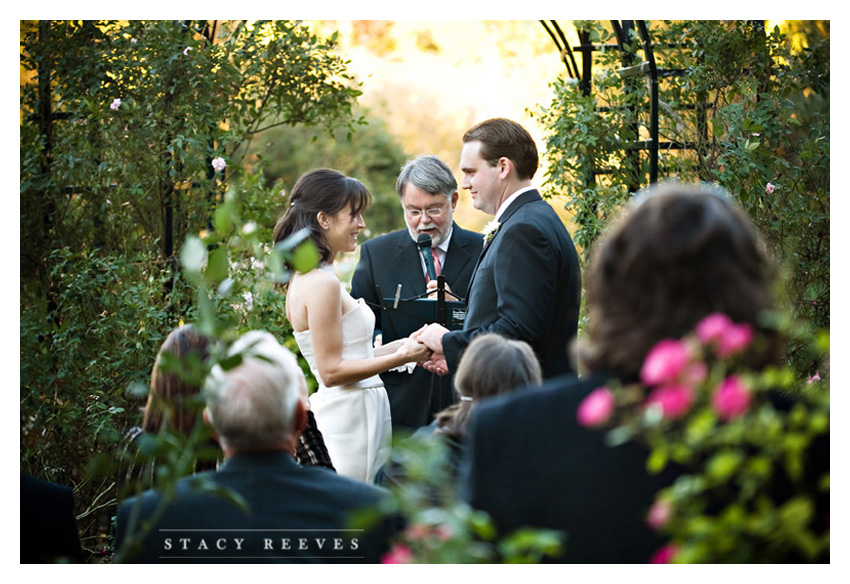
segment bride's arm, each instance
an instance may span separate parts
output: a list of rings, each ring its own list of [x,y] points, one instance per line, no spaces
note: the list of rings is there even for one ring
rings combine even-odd
[[[418,343],[402,343],[394,352],[372,358],[347,360],[342,358],[343,340],[342,306],[343,294],[338,280],[332,277],[326,278],[322,277],[315,280],[306,302],[307,319],[312,338],[318,372],[323,383],[328,387],[353,383],[407,363],[422,361],[430,357],[430,350]]]

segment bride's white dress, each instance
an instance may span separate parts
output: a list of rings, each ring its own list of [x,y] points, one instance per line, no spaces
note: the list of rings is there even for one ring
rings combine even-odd
[[[310,330],[293,333],[297,343],[319,384],[319,389],[310,396],[310,405],[334,466],[338,474],[367,482],[373,482],[378,471],[388,461],[391,447],[391,421],[389,401],[381,379],[377,375],[353,384],[343,386],[327,387],[321,380],[316,365],[314,349]],[[375,323],[375,316],[362,299],[358,299],[356,308],[343,315],[343,359],[360,359],[373,357],[372,337]]]

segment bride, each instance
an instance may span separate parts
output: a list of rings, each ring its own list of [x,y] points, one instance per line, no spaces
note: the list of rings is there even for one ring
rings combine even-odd
[[[335,170],[319,169],[301,175],[290,194],[290,206],[274,227],[274,244],[306,227],[321,256],[321,266],[305,274],[294,274],[287,287],[285,305],[286,314],[301,352],[319,383],[319,388],[310,398],[310,405],[334,466],[339,474],[371,483],[377,472],[388,460],[391,442],[391,424],[389,402],[379,374],[407,363],[427,360],[432,352],[414,339],[416,335],[373,349],[372,344],[375,316],[362,299],[355,300],[346,291],[334,272],[332,264],[337,253],[354,251],[358,234],[365,226],[362,212],[371,202],[371,195],[362,183]]]

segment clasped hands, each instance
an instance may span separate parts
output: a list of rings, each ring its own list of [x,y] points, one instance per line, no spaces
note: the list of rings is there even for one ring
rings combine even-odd
[[[442,345],[442,337],[449,330],[442,325],[435,323],[427,325],[410,335],[408,342],[414,341],[427,347],[431,352],[429,358],[417,363],[427,370],[438,375],[446,375],[449,371]]]
[[[425,326],[407,336],[401,349],[411,356],[411,361],[415,361],[426,370],[443,376],[449,372],[442,345],[442,337],[449,330],[436,322]],[[430,298],[435,299],[437,295],[437,283],[434,279],[427,283],[427,289]],[[451,292],[448,286],[445,286],[446,299],[454,301],[459,300]]]

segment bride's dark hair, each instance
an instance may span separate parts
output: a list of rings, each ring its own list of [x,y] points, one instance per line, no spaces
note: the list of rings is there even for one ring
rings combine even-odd
[[[333,253],[328,244],[324,233],[318,224],[317,216],[320,211],[330,215],[336,215],[348,205],[352,216],[367,209],[371,201],[371,195],[368,189],[359,181],[335,170],[323,168],[310,171],[302,175],[297,181],[290,194],[289,207],[276,223],[273,233],[273,241],[276,246],[290,235],[304,228],[309,228],[310,238],[316,246],[323,262],[331,262]]]

